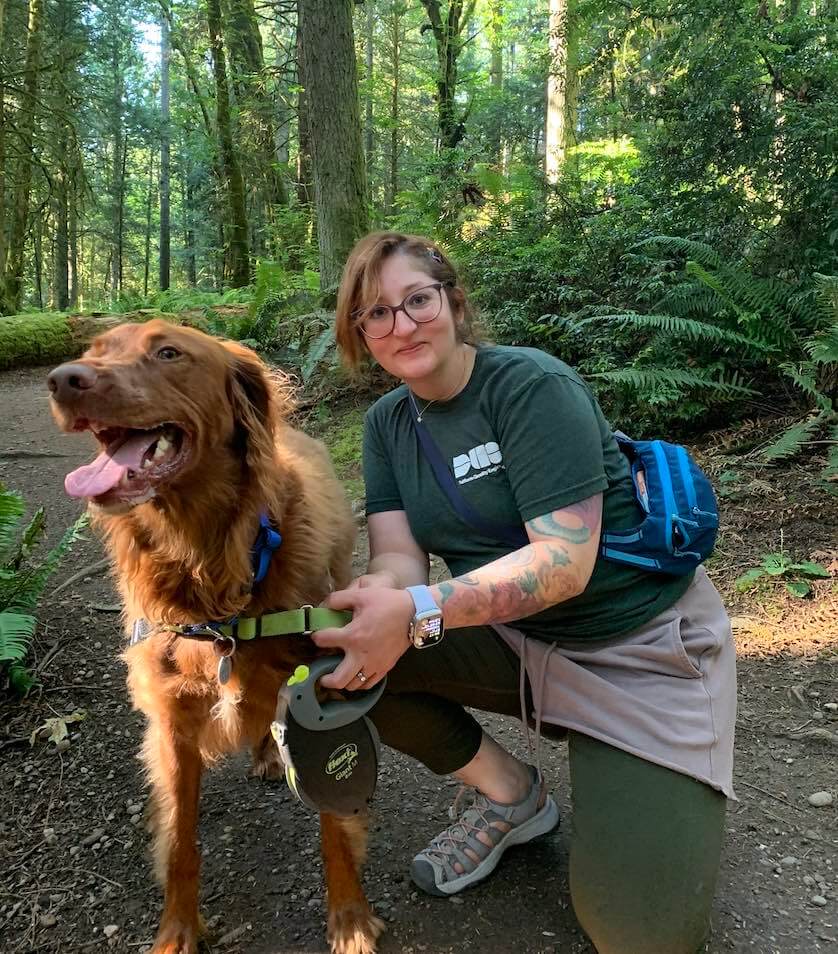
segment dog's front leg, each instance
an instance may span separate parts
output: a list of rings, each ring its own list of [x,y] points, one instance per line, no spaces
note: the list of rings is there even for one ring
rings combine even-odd
[[[384,929],[384,924],[370,909],[361,884],[361,867],[365,858],[368,826],[368,817],[341,818],[323,812],[320,816],[321,828],[321,843],[327,891],[328,921],[328,937],[333,954],[374,954],[378,937]]]
[[[153,789],[152,824],[157,874],[165,889],[164,908],[152,954],[197,954],[200,925],[198,899],[200,858],[197,846],[198,809],[202,763],[195,737],[178,721],[164,719],[149,726],[144,746],[144,755]]]

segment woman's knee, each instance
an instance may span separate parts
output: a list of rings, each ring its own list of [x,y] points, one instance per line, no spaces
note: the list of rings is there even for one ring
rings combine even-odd
[[[573,831],[570,862],[571,895],[577,918],[600,954],[698,954],[706,940],[720,859],[726,804],[724,796],[702,783],[579,734],[570,733],[570,762],[573,791]]]

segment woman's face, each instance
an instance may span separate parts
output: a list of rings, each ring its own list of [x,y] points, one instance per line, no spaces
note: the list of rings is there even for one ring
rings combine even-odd
[[[445,372],[459,348],[455,319],[447,295],[443,289],[440,313],[430,322],[418,323],[409,318],[403,310],[398,311],[392,332],[385,337],[375,339],[364,336],[364,342],[373,358],[390,374],[407,382],[432,381],[437,374]],[[377,301],[364,303],[366,308],[377,303],[397,307],[412,291],[435,283],[435,279],[421,269],[419,263],[410,256],[395,254],[386,259],[382,265],[379,274],[380,291]]]

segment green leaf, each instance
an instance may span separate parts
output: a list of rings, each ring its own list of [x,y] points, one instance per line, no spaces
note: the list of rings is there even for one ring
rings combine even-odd
[[[736,579],[735,584],[736,589],[741,592],[746,590],[752,588],[756,581],[763,577],[765,574],[763,570],[759,568],[752,568]]]
[[[809,576],[825,578],[831,577],[829,571],[819,563],[812,562],[808,562],[796,563],[791,565],[790,569],[804,573]]]
[[[774,576],[781,576],[789,570],[791,565],[783,554],[769,554],[764,556],[761,562],[762,569],[768,574]]]
[[[793,595],[800,598],[804,598],[811,593],[811,586],[806,581],[785,582],[786,589]]]
[[[0,612],[0,663],[9,662],[19,662],[24,659],[35,632],[36,621],[34,616],[11,610]]]

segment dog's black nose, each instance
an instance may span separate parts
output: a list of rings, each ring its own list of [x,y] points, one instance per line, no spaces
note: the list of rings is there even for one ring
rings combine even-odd
[[[80,392],[91,389],[97,381],[97,371],[88,365],[79,363],[65,363],[52,371],[48,377],[48,386],[54,398],[59,402],[66,401],[78,396]]]

